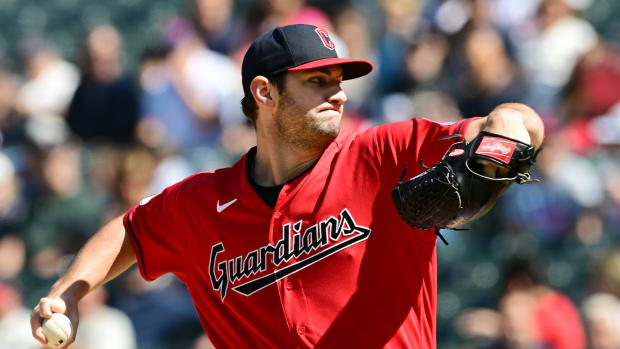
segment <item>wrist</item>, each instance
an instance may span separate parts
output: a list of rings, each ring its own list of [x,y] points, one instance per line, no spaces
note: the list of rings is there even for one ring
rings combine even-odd
[[[487,122],[483,130],[489,132],[493,133],[514,139],[527,144],[531,144],[531,140],[530,133],[527,128],[524,120],[524,116],[521,110],[509,107],[500,106],[493,111],[488,117]]]
[[[87,283],[83,281],[76,281],[68,285],[60,281],[55,285],[53,286],[48,296],[50,298],[59,298],[69,305],[70,304],[76,304],[88,293],[90,289]]]
[[[495,108],[489,115],[483,129],[487,131],[503,135],[532,145],[537,148],[541,146],[544,138],[544,125],[540,117],[535,110],[523,104],[517,103],[506,103]]]

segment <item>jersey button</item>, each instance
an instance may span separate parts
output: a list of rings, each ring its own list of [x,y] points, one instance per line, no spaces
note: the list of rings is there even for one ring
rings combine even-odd
[[[306,330],[305,326],[302,325],[298,327],[297,331],[300,336],[304,336],[306,331]]]
[[[281,214],[279,211],[276,211],[273,216],[277,219],[280,218]]]
[[[293,288],[293,283],[289,281],[287,281],[286,284],[286,289],[288,290],[292,290]]]

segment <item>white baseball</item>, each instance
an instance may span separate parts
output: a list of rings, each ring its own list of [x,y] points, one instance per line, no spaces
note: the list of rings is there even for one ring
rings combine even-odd
[[[42,324],[42,328],[43,332],[47,339],[47,345],[53,348],[57,348],[61,347],[66,344],[72,335],[72,326],[71,322],[68,317],[63,314],[59,313],[54,313],[51,318],[43,320]]]

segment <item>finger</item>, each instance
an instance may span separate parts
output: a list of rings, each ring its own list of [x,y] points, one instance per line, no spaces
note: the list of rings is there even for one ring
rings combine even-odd
[[[45,298],[40,299],[39,307],[40,305],[39,313],[42,318],[51,318],[52,314],[51,305],[49,300]]]
[[[40,316],[39,312],[35,307],[35,310],[31,315],[30,321],[32,334],[35,339],[44,345],[47,344],[47,340],[43,333],[41,326],[42,319]]]
[[[54,313],[59,313],[66,314],[66,307],[65,302],[59,299],[56,299],[51,302],[50,303],[51,311]]]
[[[66,305],[62,300],[58,299],[42,298],[39,303],[41,316],[44,318],[50,318],[53,313],[66,313]]]
[[[48,341],[44,333],[43,334],[43,330],[40,326],[35,332],[34,334],[36,339],[39,340],[42,344],[46,345],[48,342]]]

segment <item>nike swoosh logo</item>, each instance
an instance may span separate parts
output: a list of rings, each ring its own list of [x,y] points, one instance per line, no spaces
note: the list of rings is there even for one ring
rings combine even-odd
[[[222,205],[221,206],[218,199],[217,203],[217,207],[216,208],[218,213],[220,213],[237,201],[237,198],[234,199]]]

